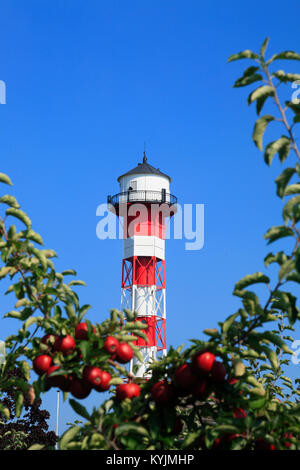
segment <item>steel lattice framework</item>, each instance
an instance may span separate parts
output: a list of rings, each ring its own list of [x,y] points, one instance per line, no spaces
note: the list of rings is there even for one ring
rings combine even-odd
[[[139,320],[145,322],[148,327],[146,331],[148,338],[148,344],[141,338],[134,343],[141,347],[156,348],[156,353],[161,353],[165,354],[166,350],[166,302],[165,279],[165,261],[152,256],[147,259],[146,264],[142,264],[138,256],[134,256],[128,259],[123,259],[122,268],[121,303],[122,308],[129,309],[136,312],[135,298],[136,300],[136,290],[142,286],[139,283],[142,278],[148,278],[147,284],[143,284],[144,290],[143,305],[139,304],[139,309],[143,309],[144,315],[138,315]],[[149,271],[154,273],[154,276],[149,276]]]

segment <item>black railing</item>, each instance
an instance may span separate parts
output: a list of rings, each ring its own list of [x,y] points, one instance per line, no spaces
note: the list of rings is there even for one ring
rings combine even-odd
[[[142,190],[132,190],[116,194],[117,195],[109,196],[107,198],[107,203],[115,206],[120,204],[137,202],[164,203],[172,205],[177,203],[177,197],[169,193],[166,193],[166,189],[162,189],[162,191]]]

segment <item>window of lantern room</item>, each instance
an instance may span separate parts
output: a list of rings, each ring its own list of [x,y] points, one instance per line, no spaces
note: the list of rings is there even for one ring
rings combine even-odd
[[[128,190],[131,191],[136,191],[137,187],[137,181],[130,181],[130,184]]]

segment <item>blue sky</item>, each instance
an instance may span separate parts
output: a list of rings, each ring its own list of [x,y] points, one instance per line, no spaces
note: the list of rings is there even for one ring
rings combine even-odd
[[[269,54],[288,49],[299,50],[299,2],[295,0],[285,5],[278,1],[227,2],[171,1],[94,1],[4,0],[1,4],[0,26],[1,58],[0,78],[7,85],[7,104],[0,106],[0,147],[1,171],[10,175],[14,183],[12,191],[33,221],[33,228],[42,234],[46,246],[58,251],[57,269],[74,268],[88,286],[80,290],[81,304],[90,303],[93,307],[88,317],[92,321],[103,321],[111,308],[120,306],[122,242],[118,240],[99,241],[96,236],[96,207],[106,201],[106,195],[118,193],[117,177],[141,161],[145,140],[149,162],[172,176],[172,191],[182,203],[205,204],[205,245],[201,251],[186,251],[182,240],[169,240],[166,247],[167,318],[168,345],[188,344],[189,338],[202,337],[203,328],[213,327],[240,306],[239,300],[231,295],[235,282],[246,274],[264,270],[263,259],[269,250],[263,239],[263,233],[272,225],[280,223],[282,202],[276,197],[274,179],[282,169],[276,161],[269,169],[251,139],[256,110],[246,105],[249,89],[233,89],[232,85],[249,63],[245,61],[227,65],[227,56],[244,49],[258,50],[265,37],[270,36]],[[44,406],[51,412],[50,427],[54,429],[56,391],[44,398]],[[7,337],[18,325],[15,320],[1,320],[1,338]],[[60,430],[76,416],[65,403],[61,410]],[[283,63],[278,67],[299,73],[299,63]],[[87,406],[97,405],[100,396],[94,393],[86,401]],[[11,306],[8,298],[1,301],[3,315]],[[299,366],[290,366],[290,376],[299,376]],[[274,131],[276,136],[283,131],[277,124]],[[292,90],[288,88],[284,96],[290,98]]]

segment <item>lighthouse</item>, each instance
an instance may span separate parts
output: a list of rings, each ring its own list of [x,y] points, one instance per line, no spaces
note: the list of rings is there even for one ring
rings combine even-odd
[[[121,309],[128,309],[136,312],[138,320],[144,323],[147,342],[141,337],[133,343],[139,346],[143,359],[142,363],[134,357],[130,364],[130,371],[137,377],[149,377],[150,373],[148,370],[149,364],[157,359],[162,355],[166,355],[166,293],[165,270],[165,233],[166,223],[176,212],[177,198],[170,193],[171,177],[149,164],[144,151],[143,161],[134,168],[118,177],[120,193],[107,197],[108,206],[121,220],[123,227],[123,248],[121,294]]]

